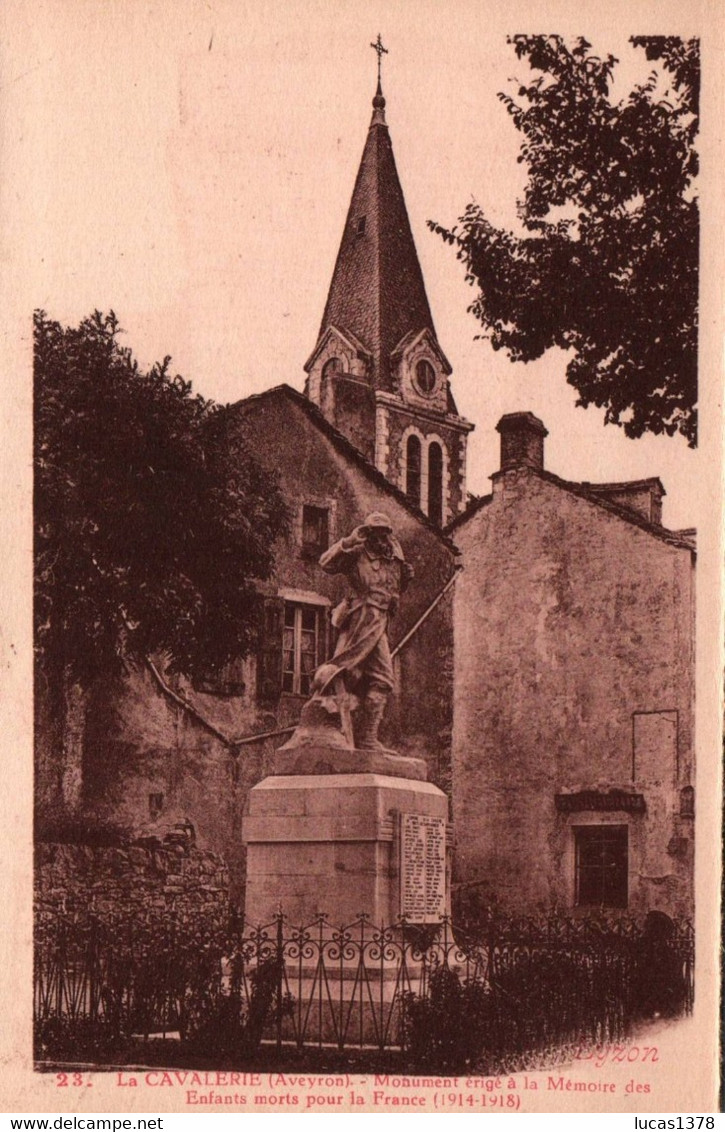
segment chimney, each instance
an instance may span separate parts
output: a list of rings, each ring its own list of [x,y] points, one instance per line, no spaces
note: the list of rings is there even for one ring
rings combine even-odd
[[[549,433],[540,419],[530,412],[517,412],[504,415],[496,426],[501,436],[501,456],[500,467],[502,471],[524,466],[540,470],[544,469],[544,439]]]

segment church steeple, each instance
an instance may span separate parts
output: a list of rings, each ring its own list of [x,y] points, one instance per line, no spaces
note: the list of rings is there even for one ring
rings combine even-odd
[[[426,329],[435,332],[385,117],[385,102],[380,81],[373,102],[373,113],[348,212],[320,330],[320,339],[331,325],[356,337],[370,356],[369,380],[375,389],[392,389],[391,355],[406,334]]]
[[[385,114],[386,102],[382,89],[380,61],[385,49],[378,35],[378,85],[372,102],[373,112],[345,224],[315,350],[306,364],[308,396],[320,406],[325,416],[397,485],[402,487],[422,509],[440,522],[465,505],[462,486],[439,505],[428,500],[428,475],[423,468],[420,484],[408,483],[406,457],[390,450],[390,411],[407,416],[423,441],[434,420],[446,428],[470,429],[458,416],[447,381],[452,370],[438,343],[397,169]],[[442,476],[456,463],[437,430],[435,440],[441,453]]]

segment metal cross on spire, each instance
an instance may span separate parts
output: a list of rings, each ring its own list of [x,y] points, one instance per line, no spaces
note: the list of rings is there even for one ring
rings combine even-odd
[[[369,45],[377,52],[378,78],[378,86],[381,82],[381,67],[382,55],[389,53],[387,48],[385,48],[382,42],[380,33],[378,32],[377,41]]]

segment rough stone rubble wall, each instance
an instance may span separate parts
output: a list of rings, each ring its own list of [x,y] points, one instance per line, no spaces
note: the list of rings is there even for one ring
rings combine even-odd
[[[229,904],[229,876],[223,860],[215,854],[181,846],[151,848],[143,846],[101,847],[41,842],[36,848],[35,869],[35,913],[76,912],[81,913],[87,911],[134,916],[175,911],[181,914],[225,913]]]

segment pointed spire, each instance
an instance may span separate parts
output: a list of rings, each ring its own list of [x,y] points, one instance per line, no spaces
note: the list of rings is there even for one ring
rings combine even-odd
[[[380,76],[380,59],[387,50],[379,41],[370,45],[378,52],[378,85],[373,101],[373,114],[355,184],[318,338],[318,345],[331,325],[348,333],[361,343],[371,358],[370,382],[377,389],[392,389],[392,354],[405,336],[426,329],[435,332],[385,117],[385,105]]]

